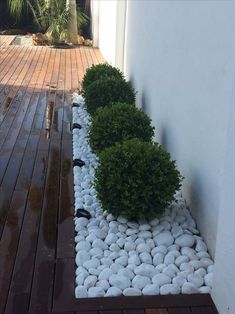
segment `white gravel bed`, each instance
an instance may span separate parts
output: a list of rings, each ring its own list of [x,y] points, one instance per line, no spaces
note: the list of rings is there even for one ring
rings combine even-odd
[[[92,184],[98,162],[96,155],[92,153],[88,141],[88,130],[90,123],[90,117],[86,110],[82,96],[74,93],[73,102],[79,104],[79,107],[73,107],[73,123],[81,124],[81,129],[73,129],[73,159],[82,159],[85,163],[83,167],[75,166],[74,171],[75,209],[85,209],[92,215],[89,220],[83,217],[75,218],[76,244],[76,283],[75,294],[77,298],[126,295],[124,296],[179,294],[210,293],[212,285],[214,263],[208,254],[206,245],[201,236],[183,198],[180,193],[176,193],[176,201],[166,208],[164,215],[149,222],[145,221],[138,222],[130,221],[123,217],[115,217],[103,211],[96,196],[96,192]]]

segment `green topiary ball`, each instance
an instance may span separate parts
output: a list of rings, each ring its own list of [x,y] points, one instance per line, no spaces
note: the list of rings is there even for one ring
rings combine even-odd
[[[123,103],[115,103],[110,107],[104,107],[98,108],[95,114],[92,119],[91,129],[90,130],[90,143],[91,147],[95,152],[99,152],[105,148],[113,145],[118,142],[133,138],[138,138],[144,141],[151,141],[154,134],[154,128],[151,124],[151,119],[142,111],[133,106]]]
[[[82,85],[83,90],[85,91],[89,85],[96,81],[96,80],[107,77],[111,78],[124,79],[123,73],[118,69],[112,66],[107,63],[102,63],[104,64],[93,65],[89,68],[87,69],[85,74],[83,78]]]
[[[135,93],[130,83],[123,80],[111,78],[104,78],[97,80],[90,85],[89,85],[84,94],[86,104],[88,112],[92,114],[100,107],[105,106],[109,106],[115,102],[122,102],[130,104],[134,104],[135,100]]]
[[[174,198],[174,193],[180,188],[182,177],[176,167],[175,162],[170,159],[169,153],[164,150],[159,144],[150,142],[144,142],[137,139],[133,139],[117,144],[106,149],[101,152],[100,157],[99,166],[96,171],[95,187],[97,191],[98,197],[102,203],[103,209],[116,216],[121,215],[130,219],[151,219],[162,213],[164,209]]]

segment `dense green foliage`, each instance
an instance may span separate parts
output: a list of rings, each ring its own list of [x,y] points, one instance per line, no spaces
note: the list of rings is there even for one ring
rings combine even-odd
[[[84,93],[85,100],[88,112],[93,115],[99,107],[106,106],[110,106],[116,102],[121,102],[129,104],[134,104],[135,100],[135,92],[133,88],[130,83],[122,79],[109,78],[105,77],[97,80],[88,86]]]
[[[112,66],[107,63],[103,63],[105,64],[101,64],[93,65],[87,69],[82,82],[82,86],[84,91],[88,88],[88,86],[97,80],[103,78],[109,77],[111,78],[124,79],[122,72],[120,71],[116,68]]]
[[[92,122],[90,132],[90,143],[91,147],[95,152],[99,152],[105,148],[113,145],[118,142],[129,139],[134,138],[138,138],[144,141],[151,141],[154,134],[154,127],[151,126],[151,120],[145,113],[134,106],[130,106],[129,104],[121,103],[116,103],[109,107],[105,106],[105,107],[98,108],[95,114],[92,119]]]
[[[174,200],[174,192],[180,188],[181,176],[175,165],[175,161],[171,161],[169,153],[164,150],[161,146],[155,143],[144,142],[137,139],[132,139],[121,143],[117,144],[102,151],[100,155],[100,164],[96,171],[96,177],[95,184],[98,195],[104,209],[116,216],[121,215],[131,219],[150,219],[161,214],[170,201]]]

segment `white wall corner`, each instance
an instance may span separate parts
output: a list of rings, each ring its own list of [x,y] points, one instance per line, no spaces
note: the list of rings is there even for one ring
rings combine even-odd
[[[92,34],[93,44],[94,47],[98,47],[99,45],[99,0],[91,0],[91,30]]]

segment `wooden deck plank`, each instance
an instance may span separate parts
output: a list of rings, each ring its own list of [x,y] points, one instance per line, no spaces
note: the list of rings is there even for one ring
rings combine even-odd
[[[168,309],[168,314],[192,314],[192,313],[189,306],[188,308],[186,307],[180,307],[178,308],[172,308]]]
[[[192,314],[217,314],[217,310],[216,312],[212,307],[191,307]]]
[[[167,309],[156,308],[154,309],[147,309],[145,310],[146,314],[168,314],[168,313]]]

